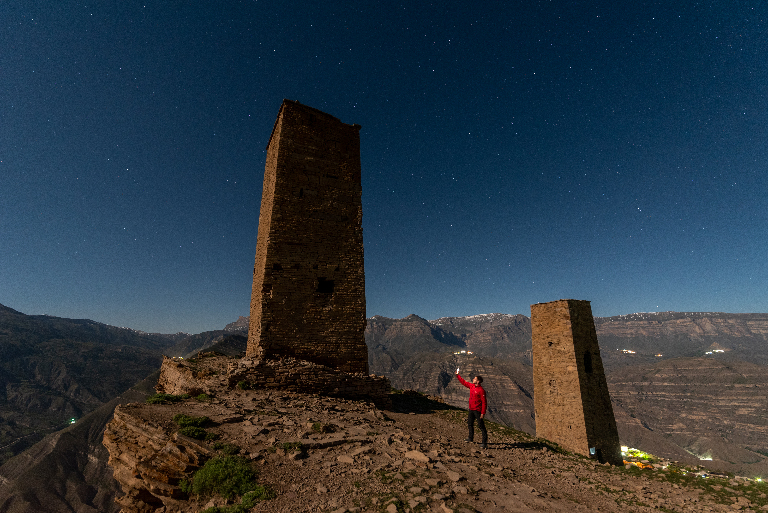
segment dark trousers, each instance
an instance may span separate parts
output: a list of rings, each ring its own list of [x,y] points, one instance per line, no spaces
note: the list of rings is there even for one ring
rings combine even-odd
[[[480,411],[470,410],[467,421],[468,427],[468,439],[473,441],[474,435],[474,423],[477,419],[478,427],[482,434],[482,444],[487,444],[487,433],[483,417],[482,419]]]

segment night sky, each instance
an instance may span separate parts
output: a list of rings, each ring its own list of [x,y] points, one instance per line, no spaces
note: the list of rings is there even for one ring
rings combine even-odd
[[[567,298],[590,300],[596,317],[648,311],[768,312],[768,1],[677,2],[531,1],[521,2],[295,2],[265,0],[237,2],[68,2],[13,0],[0,2],[0,303],[25,313],[81,318],[152,332],[197,332],[220,328],[248,313],[266,147],[282,99],[291,98],[361,126],[367,314],[399,318],[414,313],[427,319],[495,312],[530,315],[529,304]]]

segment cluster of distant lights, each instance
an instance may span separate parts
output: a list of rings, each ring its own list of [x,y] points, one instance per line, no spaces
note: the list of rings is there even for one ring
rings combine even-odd
[[[626,456],[631,452],[631,456],[646,459],[653,456],[639,450],[631,448],[627,446],[621,446],[621,452],[622,456]],[[710,355],[714,353],[723,353],[726,351],[722,349],[716,349],[711,351],[707,351],[704,355]],[[625,354],[636,354],[635,351],[628,349],[616,349]],[[700,456],[699,461],[712,461],[712,456]],[[753,480],[758,483],[763,482],[762,478],[757,477]],[[662,357],[662,354],[656,354],[655,357]],[[708,477],[705,473],[702,477]]]
[[[627,456],[630,451],[632,451],[632,457],[648,458],[650,455],[637,449],[631,448],[627,446],[622,446],[620,447],[622,456]]]
[[[629,349],[618,349],[617,347],[617,351],[619,351],[623,353],[624,354],[636,354],[636,351]],[[715,350],[705,352],[705,355],[710,355],[714,353],[723,353],[726,351],[722,349],[713,349]],[[660,353],[653,356],[657,357],[661,357],[664,355]],[[457,354],[459,353],[454,353]]]
[[[656,457],[643,451],[625,446],[620,446],[622,457],[629,457],[645,459],[651,459]],[[702,478],[724,477],[716,474],[712,475],[709,473],[693,472],[689,470],[680,469],[683,474],[693,474]],[[699,456],[699,461],[711,461],[714,459],[710,456]],[[756,483],[762,483],[763,479],[760,477],[754,477],[756,478],[750,479]],[[640,469],[644,467],[640,464],[636,464]],[[624,461],[627,463],[634,464],[636,463]],[[751,480],[748,478],[739,478],[742,479]],[[665,466],[661,468],[667,468]]]
[[[620,351],[625,354],[636,354],[636,351],[628,349],[618,349],[617,347],[617,351]],[[664,355],[660,353],[653,356],[657,357],[661,357]]]

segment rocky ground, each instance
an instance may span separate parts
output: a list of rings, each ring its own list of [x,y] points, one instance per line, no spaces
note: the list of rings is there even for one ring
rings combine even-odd
[[[393,394],[393,411],[378,410],[371,403],[287,392],[222,388],[207,399],[190,398],[167,404],[133,404],[119,407],[105,434],[105,443],[111,452],[110,462],[128,495],[123,499],[124,512],[136,507],[139,487],[167,497],[154,511],[194,512],[228,503],[220,497],[187,497],[178,490],[176,477],[158,475],[160,464],[148,469],[162,452],[166,468],[182,469],[180,474],[190,476],[195,465],[169,465],[167,459],[170,447],[185,454],[186,461],[200,461],[224,452],[235,452],[250,460],[259,473],[258,482],[274,490],[276,497],[258,503],[252,511],[287,512],[385,512],[430,511],[440,512],[615,511],[703,511],[768,510],[767,485],[733,479],[705,479],[667,470],[603,466],[520,432],[490,423],[489,446],[484,451],[476,444],[466,442],[465,412],[416,393]],[[178,434],[174,415],[209,416],[205,431],[218,438],[214,441],[196,442]],[[212,357],[197,365],[226,368],[225,358]]]

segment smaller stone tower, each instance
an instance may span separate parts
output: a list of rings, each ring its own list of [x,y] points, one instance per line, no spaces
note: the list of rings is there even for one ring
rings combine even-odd
[[[556,301],[531,305],[532,343],[534,386],[534,401],[536,420],[536,435],[558,443],[568,450],[616,465],[622,464],[619,439],[598,344],[590,302],[582,300],[563,299]]]

